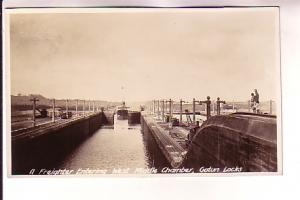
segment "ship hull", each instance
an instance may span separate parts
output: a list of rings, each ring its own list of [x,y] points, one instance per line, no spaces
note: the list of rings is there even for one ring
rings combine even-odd
[[[117,119],[120,120],[124,120],[128,119],[128,110],[118,110],[117,113]]]

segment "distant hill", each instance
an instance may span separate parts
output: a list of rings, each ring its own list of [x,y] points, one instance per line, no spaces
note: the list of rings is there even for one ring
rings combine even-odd
[[[15,111],[28,110],[32,109],[32,103],[31,99],[36,98],[39,100],[36,105],[37,105],[37,108],[51,108],[52,106],[52,99],[50,99],[38,94],[32,94],[30,95],[11,95],[11,107],[12,111]],[[114,102],[102,101],[100,100],[95,102],[95,106],[103,107],[120,105],[122,103],[120,102]],[[66,103],[66,99],[56,99],[55,103],[57,108],[58,107],[65,108]],[[75,109],[76,104],[76,100],[72,99],[70,99],[68,104],[70,109]],[[83,102],[84,101],[79,101],[79,105],[78,108],[82,110]],[[87,100],[85,104],[87,110],[88,106],[88,101]],[[90,102],[92,108],[92,101],[91,103]]]
[[[51,101],[45,97],[44,97],[41,95],[30,95],[26,96],[20,95],[17,96],[11,95],[11,105],[32,105],[32,102],[29,100],[34,98],[34,97],[39,99],[39,100],[38,104],[45,105],[47,105],[51,103]]]

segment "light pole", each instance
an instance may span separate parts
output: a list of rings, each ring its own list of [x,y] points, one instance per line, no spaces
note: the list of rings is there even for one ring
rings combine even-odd
[[[182,123],[182,114],[183,108],[182,110],[183,106],[182,104],[186,102],[181,99],[180,100],[180,121],[178,122]]]
[[[196,121],[196,103],[200,103],[200,102],[195,100],[195,98],[193,98],[193,122],[195,125]]]
[[[225,101],[220,101],[220,99],[218,96],[217,101],[217,115],[220,115],[220,109],[221,111],[220,107],[221,109],[220,105],[221,103],[225,104]]]
[[[85,100],[83,100],[83,116],[85,116]]]
[[[162,100],[162,121],[165,122],[165,100]]]
[[[76,101],[76,117],[78,117],[78,98]]]
[[[52,102],[52,111],[53,109],[52,116],[52,122],[55,122],[55,99],[53,99]]]
[[[208,120],[211,116],[211,107],[210,109],[211,103],[210,96],[207,96],[207,100],[205,101],[200,101],[200,104],[205,103],[206,105],[206,114]]]

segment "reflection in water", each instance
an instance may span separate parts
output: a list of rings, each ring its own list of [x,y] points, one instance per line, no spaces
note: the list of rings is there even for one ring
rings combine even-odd
[[[159,149],[154,139],[149,130],[145,129],[144,134],[141,130],[141,125],[130,126],[127,120],[118,120],[115,116],[115,122],[114,129],[110,129],[104,128],[97,131],[90,137],[88,138],[63,161],[59,167],[62,169],[66,168],[75,171],[79,169],[94,169],[107,170],[107,173],[113,173],[114,170],[119,169],[129,169],[128,173],[141,173],[141,171],[137,172],[136,169],[149,169],[153,167],[160,169],[169,165]]]

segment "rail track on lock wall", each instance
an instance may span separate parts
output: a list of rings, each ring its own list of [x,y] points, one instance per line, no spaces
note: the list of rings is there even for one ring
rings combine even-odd
[[[53,122],[51,121],[37,125],[37,126],[19,129],[17,130],[11,131],[11,140],[14,141],[18,139],[25,138],[31,138],[36,137],[42,134],[46,131],[54,129],[58,129],[68,125],[74,123],[79,120],[85,119],[96,115],[99,113],[95,113],[84,116],[80,116],[69,119],[57,119],[57,121]]]

